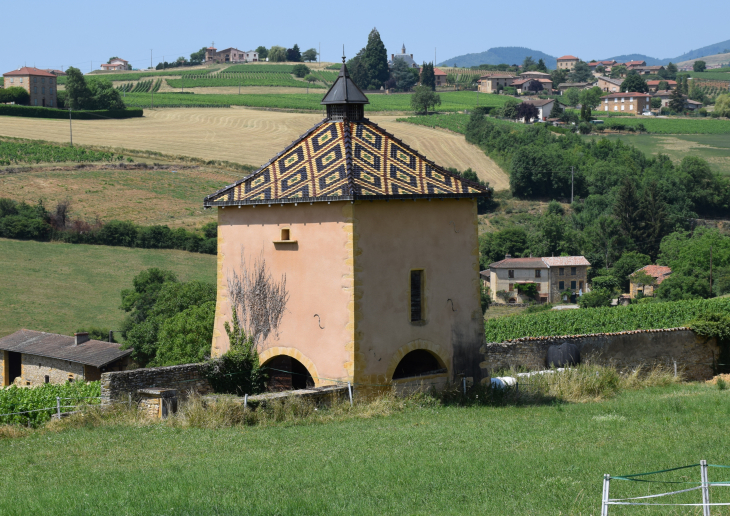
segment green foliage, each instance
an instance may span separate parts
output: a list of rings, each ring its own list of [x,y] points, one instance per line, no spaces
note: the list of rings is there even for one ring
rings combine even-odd
[[[610,290],[599,288],[594,288],[593,290],[578,297],[578,303],[581,308],[593,308],[610,306],[612,295]]]
[[[388,60],[387,51],[381,39],[377,29],[373,28],[368,37],[367,45],[362,49],[360,59],[361,63],[364,68],[367,79],[366,86],[367,89],[379,89],[389,78]]]
[[[294,45],[291,49],[287,49],[286,53],[286,57],[287,61],[298,62],[302,61],[301,53],[298,44],[294,44]]]
[[[428,86],[417,86],[414,91],[413,95],[411,97],[411,108],[415,111],[421,113],[428,113],[429,108],[435,109],[436,106],[441,104],[440,96],[432,91]]]
[[[287,50],[280,46],[272,46],[268,51],[268,58],[270,62],[283,62],[287,61]]]
[[[580,90],[577,88],[568,88],[563,95],[567,101],[569,106],[576,106],[580,101]]]
[[[103,110],[73,111],[70,116],[66,110],[47,107],[35,106],[7,105],[0,105],[0,116],[13,116],[56,119],[69,119],[69,117],[76,120],[102,120],[111,118],[118,119],[134,118],[143,116],[143,110],[139,109]]]
[[[693,71],[696,72],[704,72],[706,69],[706,62],[702,60],[698,60],[693,63]]]
[[[234,310],[232,324],[225,322],[225,329],[229,337],[230,349],[221,358],[209,361],[206,370],[206,375],[216,393],[225,393],[241,395],[248,394],[255,394],[263,392],[267,376],[264,370],[260,365],[258,352],[251,338],[241,329],[237,315]]]
[[[521,296],[528,298],[535,299],[537,296],[537,285],[534,283],[515,283],[515,289],[519,292]]]
[[[624,65],[616,65],[618,66],[613,66],[611,72],[610,77],[612,78],[617,79],[627,74],[627,67]]]
[[[589,89],[580,91],[579,97],[579,101],[582,106],[587,106],[590,110],[594,110],[600,105],[601,99],[602,91],[599,87],[595,86]]]
[[[619,281],[622,292],[629,292],[629,277],[637,270],[647,265],[651,264],[651,258],[648,256],[635,251],[627,251],[622,254],[620,259],[616,261],[610,273]]]
[[[318,53],[316,48],[310,48],[302,53],[302,60],[306,62],[313,62],[317,61],[318,57]]]
[[[420,83],[422,86],[426,86],[435,92],[435,81],[434,68],[433,63],[424,63],[421,70]]]
[[[73,147],[40,141],[26,140],[16,140],[6,141],[0,140],[0,166],[5,165],[46,163],[69,162],[111,162],[120,160],[123,156],[112,153],[89,150],[82,147]]]
[[[612,275],[607,275],[603,276],[598,276],[593,278],[592,282],[592,286],[594,290],[602,289],[603,290],[608,291],[611,296],[621,292],[621,283],[620,279]]]
[[[707,312],[701,314],[695,319],[688,324],[695,333],[702,336],[716,338],[720,340],[726,341],[730,340],[730,315],[726,312]]]
[[[169,365],[185,360],[196,362],[205,355],[204,349],[205,343],[210,346],[213,328],[212,319],[215,308],[215,285],[196,281],[184,283],[178,281],[172,272],[153,268],[142,272],[133,279],[133,289],[126,289],[121,292],[122,303],[121,308],[129,314],[122,325],[122,334],[125,340],[124,349],[133,349],[132,358],[142,366]],[[162,353],[157,356],[162,347]]]
[[[498,112],[498,116],[509,119],[513,120],[518,117],[518,112],[517,108],[521,103],[517,100],[509,97]]]
[[[390,79],[388,82],[388,86],[393,87],[398,91],[410,91],[417,82],[419,78],[417,69],[409,67],[405,61],[401,59],[396,59],[391,68],[390,75]]]
[[[7,88],[0,88],[0,104],[5,103],[14,103],[18,105],[25,105],[29,103],[30,98],[29,94],[23,87],[12,86]]]
[[[208,47],[202,47],[201,49],[196,52],[191,53],[190,56],[190,63],[194,65],[202,64],[203,63],[205,59],[205,55],[207,48]]]
[[[622,83],[620,87],[620,92],[629,92],[648,93],[648,86],[645,80],[639,75],[635,73],[629,73],[626,78]]]
[[[685,326],[701,314],[710,311],[730,311],[730,298],[719,298],[711,300],[700,300],[630,305],[626,307],[611,307],[589,308],[578,310],[564,310],[535,314],[506,317],[485,321],[486,342],[497,342],[524,337],[556,336],[626,331],[640,329],[658,329]]]
[[[718,96],[715,101],[715,107],[714,112],[719,116],[726,117],[730,117],[730,94],[724,94]]]
[[[66,71],[66,97],[65,102],[66,106],[74,110],[121,110],[125,109],[125,105],[122,99],[119,91],[113,88],[111,81],[101,77],[91,79],[87,81],[81,71],[73,67],[69,67]]]
[[[292,70],[293,75],[294,75],[299,78],[303,78],[308,74],[310,73],[310,68],[303,64],[298,64],[293,67]]]
[[[480,303],[483,315],[485,314],[491,303],[491,298],[488,291],[488,288],[483,285],[480,288]]]
[[[650,107],[653,109],[658,109],[662,107],[662,99],[657,97],[651,99],[650,103]]]
[[[265,61],[268,56],[268,49],[264,46],[258,46],[255,51],[258,53],[258,57],[260,61]]]
[[[672,110],[678,113],[684,112],[685,108],[685,99],[681,92],[679,87],[672,91],[668,107]]]
[[[5,414],[43,409],[51,409],[25,414],[19,414],[0,417],[0,425],[14,425],[29,426],[36,428],[50,420],[52,414],[56,413],[57,397],[71,399],[62,399],[60,404],[67,406],[98,403],[98,401],[87,398],[100,396],[100,382],[72,382],[63,384],[45,384],[41,386],[30,388],[12,386],[6,389],[0,389],[0,414]],[[63,413],[73,409],[61,408]]]
[[[110,328],[104,327],[104,328],[93,326],[85,328],[80,328],[74,331],[77,333],[81,333],[85,332],[89,334],[89,338],[93,340],[97,340],[107,342],[117,342],[116,338],[115,338],[113,332],[110,339]]]
[[[588,64],[582,61],[578,61],[568,75],[569,82],[587,82],[592,79],[593,75]]]
[[[526,231],[523,227],[515,226],[496,232],[484,233],[479,236],[480,266],[483,271],[488,268],[490,264],[504,259],[507,254],[515,257],[519,257],[524,255],[528,248],[528,235]]]

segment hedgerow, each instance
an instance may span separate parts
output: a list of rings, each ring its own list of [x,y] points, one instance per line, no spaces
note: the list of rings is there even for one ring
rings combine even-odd
[[[487,320],[485,324],[485,333],[487,342],[498,342],[525,337],[559,336],[616,332],[644,329],[662,329],[686,326],[704,312],[730,312],[730,298],[715,298],[717,299],[640,304],[623,307],[607,307],[570,310],[558,310],[526,315],[519,315]]]
[[[123,119],[143,116],[143,109],[103,110],[71,111],[71,116],[67,110],[47,107],[35,106],[0,105],[0,116],[8,116],[31,117],[42,118],[65,119],[71,118],[77,120],[99,120],[112,118],[115,119]]]
[[[56,412],[57,397],[63,398],[60,404],[68,408],[61,408],[61,412],[67,412],[73,410],[67,407],[83,404],[98,403],[93,397],[100,397],[100,382],[77,382],[61,384],[47,384],[32,388],[12,386],[6,389],[0,389],[0,424],[16,424],[27,426],[37,427],[50,419],[52,414]],[[17,414],[6,416],[1,415],[28,411],[36,411],[26,414]]]

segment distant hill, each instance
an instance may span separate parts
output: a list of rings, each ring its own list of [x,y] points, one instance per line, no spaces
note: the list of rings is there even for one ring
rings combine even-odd
[[[724,53],[722,54],[718,54],[707,56],[702,56],[701,60],[705,61],[707,66],[720,65],[727,65],[730,61],[730,53]],[[701,59],[699,58],[695,59],[692,59],[675,63],[680,68],[689,66],[693,66],[694,61]]]
[[[726,53],[730,52],[730,40],[726,40],[726,41],[706,46],[697,50],[693,50],[675,58],[671,61],[674,63],[699,59],[699,58],[713,55]]]
[[[614,60],[618,62],[639,61],[646,61],[647,66],[654,66],[667,65],[671,61],[677,63],[671,59],[663,59],[655,58],[648,56],[640,54],[631,54],[627,55],[623,55],[606,58],[600,60]]]
[[[551,69],[556,68],[557,62],[556,57],[548,55],[540,51],[522,47],[495,47],[484,52],[467,54],[457,56],[443,61],[437,66],[453,66],[466,67],[477,66],[481,64],[488,64],[492,65],[503,64],[521,64],[526,56],[531,56],[536,62],[540,59],[544,60],[546,66]]]

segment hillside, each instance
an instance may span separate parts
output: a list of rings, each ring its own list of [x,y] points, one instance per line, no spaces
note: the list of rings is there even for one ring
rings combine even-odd
[[[447,59],[441,62],[438,66],[453,66],[466,67],[477,66],[481,64],[489,64],[493,65],[502,64],[521,64],[526,57],[530,56],[536,61],[543,59],[547,67],[551,69],[555,69],[557,62],[556,57],[551,56],[540,51],[522,47],[495,47],[483,52],[466,54]]]
[[[722,53],[713,55],[699,57],[694,59],[687,60],[676,63],[680,68],[690,66],[697,60],[704,60],[707,66],[720,65],[725,65],[730,62],[730,53]]]
[[[726,53],[730,52],[730,40],[725,41],[703,47],[699,49],[690,51],[682,55],[675,58],[674,63],[686,61],[692,61],[703,57]]]
[[[670,61],[677,62],[670,59],[661,59],[648,56],[641,54],[628,54],[626,55],[622,55],[610,57],[600,60],[614,60],[618,62],[639,61],[646,61],[647,66],[654,66],[667,65]]]

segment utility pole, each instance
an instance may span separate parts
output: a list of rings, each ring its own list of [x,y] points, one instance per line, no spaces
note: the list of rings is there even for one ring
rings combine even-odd
[[[574,168],[575,167],[571,166],[571,204],[573,204],[574,198]]]
[[[710,275],[709,279],[710,293],[710,297],[712,297],[712,270],[713,264],[712,255],[713,247],[711,243],[710,250]]]
[[[69,112],[70,131],[70,146],[73,147],[72,130],[72,124],[71,109],[70,106],[68,110]]]

